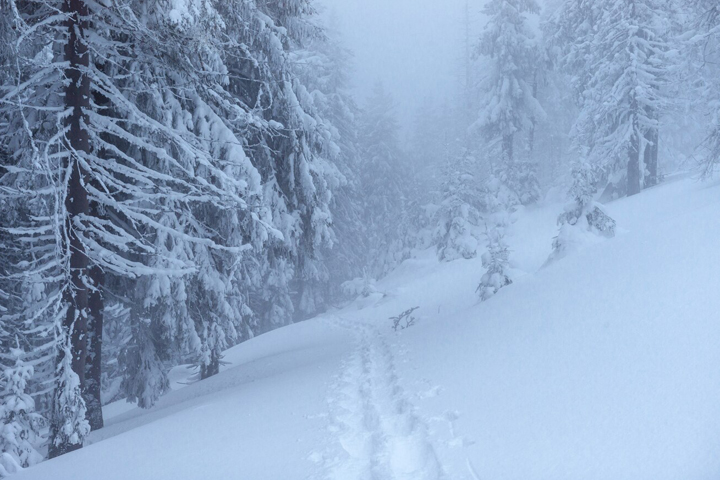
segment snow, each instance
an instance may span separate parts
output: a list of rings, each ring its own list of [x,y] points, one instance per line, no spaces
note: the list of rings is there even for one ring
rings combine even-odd
[[[486,302],[479,302],[474,290],[483,271],[480,258],[439,263],[432,249],[417,255],[375,285],[375,291],[343,308],[251,340],[227,351],[222,372],[209,380],[185,385],[194,373],[182,366],[172,372],[173,390],[148,411],[109,406],[107,427],[90,435],[92,445],[18,473],[17,480],[258,479],[376,480],[501,479],[665,480],[719,478],[720,470],[720,300],[719,294],[720,186],[682,179],[605,206],[618,225],[617,237],[590,244],[545,267],[562,204],[523,209],[508,238],[514,260],[513,283]],[[389,318],[417,305],[417,325],[394,333]]]

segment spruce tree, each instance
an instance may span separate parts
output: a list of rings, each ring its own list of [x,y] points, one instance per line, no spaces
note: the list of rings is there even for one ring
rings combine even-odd
[[[215,109],[227,106],[226,70],[221,64],[220,38],[213,45],[194,32],[221,28],[217,12],[205,4],[195,17],[186,18],[161,3],[131,4],[119,14],[118,5],[102,6],[75,0],[15,3],[18,42],[12,57],[18,73],[2,86],[1,125],[17,134],[2,139],[3,149],[17,152],[3,178],[5,202],[38,206],[32,215],[14,217],[5,225],[14,236],[13,242],[36,245],[23,266],[29,290],[46,292],[38,309],[56,333],[57,364],[51,455],[55,455],[79,447],[86,432],[84,407],[96,427],[100,426],[99,367],[94,363],[100,356],[103,304],[107,286],[126,285],[153,274],[183,277],[193,272],[195,259],[175,258],[158,250],[158,234],[168,234],[174,241],[239,256],[247,249],[237,238],[252,238],[254,229],[264,229],[261,216],[249,213],[254,198],[260,195],[260,176],[246,155],[212,151],[207,143],[231,144],[227,129],[196,130],[201,118],[219,119]],[[204,208],[224,212],[247,212],[248,221],[233,227],[243,231],[229,243],[208,236]],[[173,208],[172,223],[164,223],[160,206],[164,202]],[[65,46],[55,54],[47,46],[54,42]],[[78,389],[89,401],[76,396]]]
[[[564,212],[557,218],[560,229],[558,236],[553,240],[553,251],[547,263],[563,257],[574,248],[583,243],[585,235],[590,234],[611,238],[615,236],[616,223],[606,212],[604,208],[594,200],[600,176],[595,168],[587,162],[579,162],[573,170],[573,183],[569,193],[571,200],[566,207]]]
[[[442,261],[450,261],[462,258],[468,259],[473,258],[477,255],[477,229],[480,223],[481,214],[479,208],[482,201],[480,189],[477,187],[478,181],[474,171],[476,167],[476,160],[467,150],[463,149],[456,155],[450,155],[445,170],[445,180],[443,184],[441,193],[442,197],[436,216],[436,223],[435,240],[438,258]]]
[[[42,461],[43,456],[37,451],[44,441],[41,433],[46,424],[45,419],[36,412],[34,399],[28,394],[28,384],[34,373],[33,367],[24,360],[25,352],[17,347],[10,350],[11,356],[15,358],[15,364],[11,367],[7,367],[3,374],[3,390],[0,402],[0,476],[4,476],[10,473],[16,473],[17,469],[29,467]]]
[[[486,141],[496,154],[491,154],[492,172],[517,196],[517,201],[524,204],[533,203],[539,199],[539,190],[534,163],[522,157],[517,145],[521,143],[520,132],[531,132],[536,122],[545,118],[545,113],[535,97],[533,72],[536,68],[536,53],[534,36],[528,27],[526,15],[539,13],[539,5],[533,0],[492,0],[485,5],[483,12],[490,18],[477,47],[477,53],[485,57],[490,71],[484,81],[484,95],[480,108],[480,114],[474,126],[482,132]]]
[[[407,238],[404,231],[410,221],[407,206],[407,189],[412,185],[412,173],[405,168],[403,154],[399,145],[399,127],[396,117],[394,99],[386,91],[382,84],[378,83],[374,88],[362,117],[360,128],[360,140],[363,163],[360,173],[360,184],[365,200],[363,207],[364,215],[363,221],[368,237],[372,276],[377,278],[386,274],[407,256]]]
[[[505,238],[512,221],[511,216],[516,205],[514,193],[507,188],[501,180],[491,175],[485,182],[483,195],[485,216],[484,220],[486,245],[487,250],[482,254],[482,264],[485,271],[476,290],[483,302],[493,296],[501,289],[513,283],[508,272],[510,265],[510,251]]]
[[[559,62],[574,78],[581,113],[574,128],[574,136],[577,150],[585,153],[587,161],[601,168],[615,195],[632,195],[658,182],[658,158],[660,123],[663,115],[672,105],[666,88],[673,61],[672,53],[674,48],[671,24],[673,11],[666,0],[606,0],[599,2],[568,0],[560,8],[550,23],[550,29],[556,31],[553,40],[560,53]],[[624,175],[612,175],[623,170]]]
[[[720,6],[710,0],[700,0],[696,2],[688,2],[687,9],[693,16],[693,20],[689,24],[689,30],[695,33],[690,43],[690,52],[700,65],[692,71],[703,73],[707,80],[701,83],[702,87],[698,96],[701,102],[710,107],[709,115],[711,120],[705,139],[701,146],[703,156],[701,164],[703,177],[710,177],[714,174],[720,161],[720,110],[717,105],[720,98],[720,85],[717,81],[717,60],[720,56]]]
[[[359,175],[361,163],[358,126],[360,110],[350,92],[350,74],[352,53],[344,47],[339,35],[330,25],[325,32],[325,36],[311,39],[301,51],[297,52],[298,59],[296,69],[301,80],[312,96],[314,105],[328,130],[322,151],[338,170],[337,182],[333,187],[331,210],[335,240],[331,246],[326,244],[317,252],[326,268],[327,279],[325,283],[331,297],[341,294],[341,286],[343,282],[361,275],[369,260],[367,256],[368,247],[362,220],[363,210],[363,198]]]
[[[352,153],[355,108],[341,83],[341,65],[333,66],[330,49],[323,52],[329,78],[316,80],[297,63],[324,42],[322,32],[312,21],[314,11],[309,1],[267,2],[263,0],[216,2],[188,0],[183,4],[161,0],[98,3],[81,0],[5,1],[0,34],[10,47],[0,52],[4,68],[0,73],[0,208],[4,214],[0,240],[8,253],[1,264],[0,346],[18,336],[37,366],[30,385],[53,384],[50,455],[58,455],[81,446],[89,427],[102,428],[102,389],[149,408],[168,387],[167,370],[176,363],[195,362],[203,379],[218,373],[223,350],[258,333],[319,312],[328,301],[334,213],[350,212],[356,217],[342,225],[344,238],[353,238],[362,222],[357,204],[362,184],[356,172],[359,155]],[[366,246],[357,244],[345,254],[355,257],[353,271],[361,271]],[[349,184],[356,192],[335,198],[333,192]],[[108,362],[108,354],[117,355],[118,363]]]

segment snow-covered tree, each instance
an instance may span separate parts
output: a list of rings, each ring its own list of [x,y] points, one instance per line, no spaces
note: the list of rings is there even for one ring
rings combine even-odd
[[[584,151],[589,162],[603,169],[616,194],[636,194],[644,187],[654,185],[658,180],[658,154],[660,123],[662,116],[671,105],[666,87],[674,57],[674,49],[671,24],[673,10],[667,0],[606,0],[599,2],[568,0],[560,8],[550,23],[550,30],[555,32],[552,41],[558,48],[560,65],[573,75],[581,113],[573,131],[579,153]]]
[[[482,277],[477,289],[477,291],[483,301],[487,300],[493,296],[502,288],[513,283],[506,272],[509,266],[509,250],[504,238],[505,234],[501,226],[495,225],[489,225],[486,232],[487,250],[482,257],[482,264],[486,271]]]
[[[539,13],[539,6],[535,0],[492,0],[485,5],[483,12],[489,19],[477,48],[477,53],[486,59],[489,71],[484,81],[484,93],[480,108],[480,115],[473,127],[480,130],[492,151],[491,158],[493,174],[508,186],[516,195],[519,202],[526,204],[538,201],[539,190],[534,163],[521,156],[516,147],[522,140],[519,134],[532,132],[535,124],[545,118],[545,113],[536,98],[533,85],[537,59],[537,48],[534,36],[527,23],[526,15]]]
[[[327,122],[323,120],[320,109],[314,102],[312,91],[305,85],[295,69],[296,54],[305,48],[305,44],[321,33],[311,20],[314,11],[310,2],[303,0],[293,0],[286,2],[259,2],[247,14],[250,26],[246,33],[249,38],[242,48],[249,46],[255,60],[245,62],[241,56],[231,70],[237,71],[241,89],[249,95],[249,103],[260,118],[259,127],[253,125],[248,132],[249,156],[260,172],[263,186],[263,209],[271,220],[268,247],[252,259],[259,268],[259,279],[263,283],[251,300],[251,308],[257,316],[258,328],[262,331],[288,323],[321,307],[318,303],[320,285],[327,281],[327,271],[322,264],[320,251],[334,242],[331,206],[333,189],[342,182],[340,173],[332,162],[332,136]]]
[[[33,367],[24,361],[25,353],[18,347],[11,349],[11,356],[15,358],[15,365],[5,369],[3,376],[3,390],[0,402],[0,478],[15,472],[19,469],[31,466],[41,461],[44,457],[37,451],[44,441],[41,435],[41,431],[45,425],[45,419],[36,412],[34,399],[28,394],[28,384],[34,373]]]
[[[307,42],[304,49],[296,52],[296,70],[311,96],[320,117],[325,124],[328,136],[323,148],[324,153],[340,173],[339,182],[333,189],[331,209],[335,240],[332,247],[326,245],[316,253],[321,256],[326,272],[318,272],[319,276],[326,276],[325,287],[328,295],[334,296],[342,293],[339,287],[344,281],[361,275],[368,263],[367,246],[362,219],[363,211],[363,197],[360,184],[359,171],[361,163],[358,129],[360,110],[350,92],[350,75],[352,55],[344,46],[339,32],[335,30],[332,20],[323,37],[316,37]],[[307,295],[309,301],[313,296]]]
[[[73,365],[72,356],[71,338],[59,329],[57,343],[62,346],[63,350],[58,363],[55,375],[55,384],[50,422],[50,442],[48,450],[48,454],[51,458],[59,456],[82,447],[85,437],[90,433],[90,426],[86,416],[86,403],[82,395],[80,378]]]
[[[162,1],[107,5],[49,0],[45,2],[15,2],[17,40],[14,46],[17,75],[2,86],[0,113],[7,128],[17,134],[2,139],[4,150],[16,152],[3,179],[6,202],[38,205],[32,215],[15,218],[7,226],[19,243],[36,244],[31,259],[25,266],[26,278],[45,287],[44,301],[38,308],[56,328],[57,374],[51,455],[82,445],[85,401],[75,395],[78,388],[87,398],[88,416],[98,427],[100,370],[91,364],[100,358],[102,323],[104,288],[117,283],[115,277],[132,281],[154,274],[184,277],[194,271],[194,256],[187,261],[159,251],[158,237],[166,234],[176,242],[240,256],[246,247],[235,239],[253,238],[255,229],[264,229],[262,216],[250,211],[261,191],[260,175],[242,150],[227,147],[239,142],[228,133],[234,131],[219,118],[244,118],[246,125],[254,121],[238,100],[232,104],[224,65],[218,13],[206,2],[192,2],[190,10],[178,10]],[[231,226],[244,233],[217,241],[207,235],[207,209],[251,219]],[[174,210],[173,223],[163,222],[163,202]],[[219,32],[213,44],[203,32]],[[224,108],[234,111],[235,116],[225,115]]]
[[[412,172],[406,169],[402,152],[399,145],[399,128],[394,110],[395,106],[392,96],[387,93],[382,85],[377,83],[368,101],[360,123],[360,140],[362,160],[360,171],[360,183],[364,198],[364,216],[363,221],[369,245],[369,257],[372,261],[371,274],[376,278],[384,275],[407,256],[409,238],[404,233],[412,215],[408,212],[407,197],[408,190],[412,185]]]
[[[454,140],[453,126],[451,125],[452,115],[447,105],[439,104],[427,96],[421,102],[417,109],[413,123],[409,153],[416,171],[424,173],[424,184],[429,185],[431,180],[426,178],[435,176],[439,164],[444,161],[449,153],[447,146]]]
[[[512,221],[511,216],[516,205],[514,195],[502,181],[491,175],[486,181],[484,188],[485,234],[487,251],[482,255],[482,264],[486,270],[476,290],[480,297],[484,301],[492,297],[502,288],[512,284],[508,271],[510,267],[510,251],[505,238]]]
[[[364,271],[362,277],[357,277],[351,280],[344,282],[341,286],[343,294],[348,298],[353,299],[360,296],[367,297],[378,292],[376,285],[376,280],[369,275],[367,271]]]
[[[123,366],[120,359],[132,337],[130,333],[130,308],[123,302],[115,300],[106,304],[104,312],[103,333],[103,346],[101,362],[101,403],[105,405],[126,398],[121,388],[124,377],[122,370]]]
[[[610,238],[615,235],[616,222],[608,215],[603,207],[593,199],[597,191],[598,173],[588,162],[579,162],[573,170],[573,184],[569,193],[572,199],[558,219],[560,230],[558,235],[553,242],[553,251],[548,262],[561,258],[574,248],[586,242],[586,235],[594,235]]]
[[[438,257],[441,261],[450,261],[461,258],[474,258],[477,254],[477,229],[480,223],[481,214],[478,208],[482,202],[479,184],[475,173],[476,167],[476,160],[467,150],[463,149],[457,156],[451,155],[445,169],[445,177],[441,193],[442,197],[436,215],[437,226],[435,233],[435,240]]]
[[[153,406],[160,396],[168,390],[169,382],[163,360],[166,359],[167,348],[158,340],[163,338],[163,332],[159,327],[157,322],[153,322],[142,314],[143,308],[141,303],[132,309],[129,317],[131,324],[131,338],[121,353],[119,360],[121,362],[123,378],[121,388],[127,401],[135,403],[142,408],[149,408]]]
[[[690,41],[691,58],[697,58],[696,63],[700,65],[691,71],[701,73],[705,79],[700,84],[701,88],[698,97],[700,101],[706,105],[711,121],[704,140],[701,145],[703,155],[701,161],[702,172],[704,177],[709,177],[714,174],[720,161],[720,83],[716,80],[718,75],[717,66],[720,55],[720,8],[715,1],[708,0],[700,0],[696,2],[688,2],[688,10],[692,15],[689,28],[694,34]]]

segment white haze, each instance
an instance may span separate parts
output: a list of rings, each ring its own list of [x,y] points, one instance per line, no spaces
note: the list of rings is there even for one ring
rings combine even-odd
[[[476,43],[485,21],[481,11],[486,1],[482,0],[321,0],[319,4],[324,20],[334,32],[340,32],[340,39],[354,55],[352,82],[361,105],[379,80],[396,99],[398,116],[405,134],[409,134],[417,108],[426,100],[453,103],[461,72],[465,46],[465,13],[467,4],[471,47]],[[558,2],[554,0],[539,1],[543,10],[555,8]],[[538,23],[532,14],[528,19],[531,25]]]
[[[353,85],[357,90],[358,100],[362,103],[377,81],[381,81],[397,100],[399,118],[403,126],[410,124],[416,109],[425,98],[437,101],[452,100],[457,84],[464,47],[463,43],[464,15],[466,0],[323,0],[326,15],[334,30],[342,32],[342,41],[354,53]],[[473,30],[477,32],[481,16],[479,12],[483,2],[470,2],[470,7]]]

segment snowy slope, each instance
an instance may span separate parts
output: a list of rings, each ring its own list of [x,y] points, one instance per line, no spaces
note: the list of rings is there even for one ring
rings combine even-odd
[[[227,352],[228,367],[215,378],[172,391],[150,412],[113,406],[115,415],[85,449],[29,469],[14,478],[19,480],[256,479],[398,480],[561,479],[645,480],[720,478],[720,271],[720,187],[683,179],[607,206],[621,230],[615,239],[594,244],[544,268],[560,205],[524,211],[514,229],[515,283],[487,302],[479,304],[473,291],[482,272],[479,259],[438,265],[431,251],[407,262],[377,286],[382,293],[358,300],[344,309],[257,338]],[[403,332],[392,332],[388,317],[416,305],[419,323]],[[188,374],[179,368],[173,374],[180,380]]]

